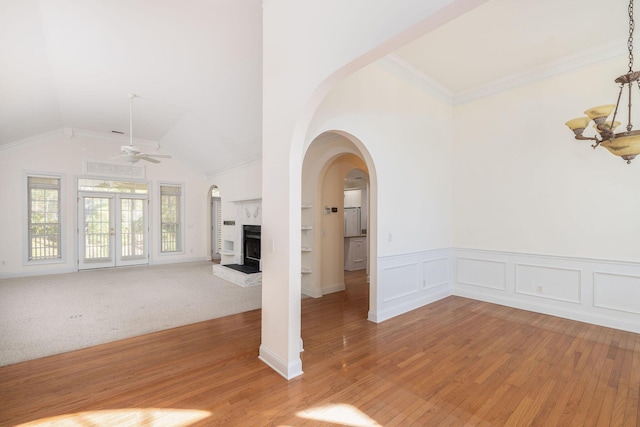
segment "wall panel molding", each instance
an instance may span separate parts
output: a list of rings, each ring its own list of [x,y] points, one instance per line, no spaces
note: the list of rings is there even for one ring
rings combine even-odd
[[[452,273],[452,294],[460,296],[604,326],[640,333],[640,263],[520,253],[454,248],[451,255]]]
[[[378,270],[377,303],[375,307],[371,307],[368,317],[371,321],[380,322],[410,311],[435,301],[451,295],[450,264],[451,249],[447,248],[382,257],[378,257]]]
[[[562,268],[553,266],[515,263],[515,292],[520,294],[569,302],[576,304],[581,304],[581,271],[577,269]]]
[[[458,282],[469,285],[499,290],[506,290],[506,279],[507,263],[503,261],[498,261],[484,258],[458,257],[456,262]]]
[[[596,271],[593,278],[594,284],[594,306],[596,307],[636,314],[640,315],[640,275],[619,274],[600,272]]]

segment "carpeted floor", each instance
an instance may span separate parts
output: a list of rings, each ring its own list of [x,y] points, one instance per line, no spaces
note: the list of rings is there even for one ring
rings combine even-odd
[[[0,280],[0,366],[60,353],[125,338],[260,308],[262,286],[243,288],[213,276],[211,262],[197,262],[155,266],[117,268],[74,273]]]

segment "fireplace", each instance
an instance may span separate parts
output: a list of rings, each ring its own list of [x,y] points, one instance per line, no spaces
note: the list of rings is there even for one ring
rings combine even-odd
[[[261,225],[243,225],[243,264],[248,267],[248,266],[255,267],[256,271],[260,271],[261,247]]]

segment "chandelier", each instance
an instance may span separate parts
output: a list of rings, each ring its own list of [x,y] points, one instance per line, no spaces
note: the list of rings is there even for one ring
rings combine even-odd
[[[633,72],[633,34],[635,26],[633,15],[633,0],[631,0],[628,7],[629,23],[629,35],[627,44],[628,48],[629,68],[627,73],[615,79],[616,83],[621,84],[616,104],[598,106],[589,109],[584,112],[588,116],[570,120],[565,124],[574,132],[576,140],[590,140],[596,142],[591,146],[595,149],[599,146],[603,146],[613,154],[621,157],[629,164],[640,152],[640,130],[632,130],[631,115],[632,105],[631,98],[633,85],[637,82],[640,91],[640,72]],[[620,122],[616,121],[623,92],[628,92],[628,119],[625,131],[615,133],[615,129],[620,126]],[[584,136],[583,132],[592,120],[596,124],[592,125],[596,132],[595,136]],[[613,111],[612,120],[607,119]],[[621,115],[625,114],[620,110]]]

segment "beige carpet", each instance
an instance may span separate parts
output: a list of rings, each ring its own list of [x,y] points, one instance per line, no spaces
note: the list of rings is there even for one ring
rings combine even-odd
[[[116,268],[65,274],[7,279],[0,280],[0,366],[83,348],[90,346],[260,308],[262,286],[243,288],[213,276],[211,262],[197,262],[155,266]]]

